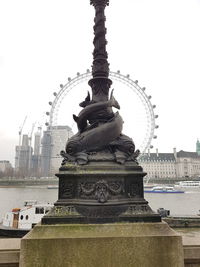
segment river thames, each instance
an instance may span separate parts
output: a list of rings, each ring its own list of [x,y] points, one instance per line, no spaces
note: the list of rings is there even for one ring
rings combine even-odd
[[[12,208],[19,208],[23,206],[25,200],[36,200],[43,203],[45,202],[53,203],[57,200],[58,196],[58,189],[48,189],[46,185],[39,186],[14,187],[0,187],[0,222],[6,212],[12,210]],[[173,194],[146,193],[145,198],[149,203],[152,209],[156,211],[160,207],[170,210],[170,215],[181,215],[185,216],[196,215],[199,213],[200,207],[200,188],[198,189],[188,189],[185,193],[181,194],[177,194],[173,193]]]

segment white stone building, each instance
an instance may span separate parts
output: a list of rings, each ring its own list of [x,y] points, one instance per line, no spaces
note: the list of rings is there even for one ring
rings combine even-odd
[[[144,170],[147,174],[146,178],[147,180],[152,178],[155,179],[168,179],[191,178],[196,178],[200,177],[200,155],[195,152],[187,152],[182,150],[178,152],[174,149],[173,153],[159,153],[157,149],[155,153],[148,153],[142,156],[139,161]]]
[[[176,163],[177,173],[178,178],[179,177],[192,177],[196,178],[200,177],[200,154],[199,156],[197,152],[187,152],[182,150],[177,153]]]

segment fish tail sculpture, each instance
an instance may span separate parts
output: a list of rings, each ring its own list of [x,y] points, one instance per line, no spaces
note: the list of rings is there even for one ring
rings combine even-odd
[[[90,115],[90,114],[95,113],[104,109],[114,107],[118,109],[120,109],[120,106],[116,99],[114,98],[113,94],[113,90],[112,90],[110,98],[110,100],[96,103],[91,103],[91,101],[87,103],[87,106],[80,112],[78,116],[77,116],[73,114],[73,118],[77,124],[78,129],[81,134],[84,130],[85,130],[88,125],[87,126],[87,121]],[[87,95],[86,99],[90,98]],[[81,105],[83,103],[82,101]],[[89,96],[89,93],[88,94]]]
[[[104,151],[105,149],[112,150],[114,155],[115,153],[116,162],[123,164],[127,158],[131,156],[134,152],[135,146],[132,139],[122,134],[123,120],[119,113],[120,112],[113,113],[112,108],[120,109],[120,105],[114,97],[113,94],[113,89],[109,100],[97,102],[91,101],[89,93],[84,101],[80,104],[83,108],[81,112],[77,115],[72,115],[77,124],[78,129],[78,133],[71,137],[68,141],[66,145],[65,152],[60,153],[64,158],[63,162],[70,161],[76,161],[80,164],[86,164],[88,161],[88,155],[92,152]],[[92,124],[88,124],[88,121],[93,122]]]
[[[84,152],[89,151],[87,152],[99,150],[107,145],[111,142],[115,140],[120,134],[122,130],[123,121],[121,116],[120,116],[118,112],[116,112],[114,116],[110,121],[103,124],[97,127],[84,132],[80,134],[77,134],[70,138],[66,146],[66,151],[69,155],[73,155],[79,152],[84,151]],[[101,138],[103,134],[104,138]]]

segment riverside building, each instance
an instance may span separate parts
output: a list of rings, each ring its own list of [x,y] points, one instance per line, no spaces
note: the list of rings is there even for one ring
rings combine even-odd
[[[73,134],[72,129],[68,126],[51,126],[53,127],[48,127],[46,131],[44,131],[43,136],[41,143],[42,148],[41,157],[41,175],[46,177],[51,176],[53,176],[58,170],[61,164],[62,159],[60,155],[60,151],[65,149],[65,145],[67,141]]]
[[[200,155],[196,152],[188,152],[181,150],[178,153],[174,147],[173,153],[159,153],[157,149],[155,154],[150,152],[149,150],[147,154],[143,154],[139,161],[145,172],[147,172],[147,177],[146,175],[147,180],[152,178],[155,179],[169,179],[196,178],[200,177]]]
[[[6,173],[6,172],[11,170],[12,168],[12,166],[10,162],[6,160],[0,160],[0,172]]]
[[[39,177],[41,176],[41,129],[39,126],[38,130],[39,131],[35,133],[34,144],[34,151],[32,157],[32,161],[31,172],[32,176]]]
[[[16,146],[15,152],[16,150],[15,159],[15,172],[18,176],[22,176],[23,177],[29,175],[30,171],[31,164],[32,158],[33,149],[32,148],[29,144],[29,139],[28,135],[24,134],[22,138],[22,145]]]
[[[41,128],[38,129],[38,132],[35,133],[34,144],[34,150],[30,145],[30,138],[25,134],[22,139],[22,145],[16,146],[15,163],[15,175],[22,177],[46,177],[53,176],[58,170],[61,164],[62,160],[60,155],[60,151],[65,149],[65,144],[69,138],[74,134],[69,126],[53,126],[52,128],[48,127],[46,131],[43,132],[43,137],[41,134]]]
[[[197,140],[196,145],[196,151],[199,156],[200,154],[200,144],[199,140]]]

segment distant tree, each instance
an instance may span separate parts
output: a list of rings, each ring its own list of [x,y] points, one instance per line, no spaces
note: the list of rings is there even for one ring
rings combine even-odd
[[[0,178],[3,178],[4,176],[4,172],[0,171]]]
[[[14,169],[13,168],[9,168],[7,169],[3,172],[4,171],[0,171],[0,178],[9,177],[13,177],[14,175]]]
[[[4,173],[5,177],[13,177],[14,175],[14,168],[8,168],[10,169],[6,169]]]

